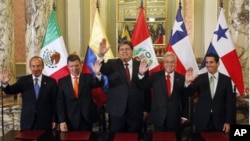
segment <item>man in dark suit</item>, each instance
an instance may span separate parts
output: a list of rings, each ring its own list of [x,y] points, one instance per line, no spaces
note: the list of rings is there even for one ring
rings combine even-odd
[[[8,82],[10,80],[8,71],[3,69],[2,75],[2,79],[1,79],[3,90],[6,94],[14,94],[21,93],[22,99],[21,124],[21,130],[46,130],[50,130],[56,127],[56,109],[55,105],[56,101],[57,87],[56,80],[42,74],[44,66],[43,59],[37,56],[33,56],[30,61],[30,69],[32,73],[31,75],[27,75],[19,78],[19,79],[14,85],[9,85]],[[34,86],[39,86],[37,94],[36,90]],[[36,79],[38,79],[36,84]]]
[[[163,57],[163,62],[164,70],[153,73],[150,77],[148,83],[152,90],[152,103],[151,114],[152,120],[154,127],[154,131],[164,131],[181,132],[181,125],[187,121],[188,117],[188,98],[187,94],[185,94],[184,90],[185,78],[184,76],[174,71],[177,63],[177,59],[174,53],[170,52],[166,52]]]
[[[142,130],[143,120],[143,113],[145,117],[148,111],[147,106],[150,104],[145,101],[150,95],[146,95],[145,91],[146,91],[141,82],[146,81],[148,76],[147,73],[144,74],[139,70],[140,62],[136,60],[132,59],[133,51],[133,47],[130,41],[124,41],[119,44],[118,49],[118,53],[119,59],[110,59],[106,62],[103,62],[101,69],[101,72],[108,77],[109,87],[107,94],[107,99],[106,110],[109,115],[109,123],[111,132],[139,132]],[[103,39],[100,44],[99,52],[97,58],[102,61],[105,54],[109,49],[106,45],[106,41],[107,40]]]
[[[58,86],[57,108],[58,114],[58,120],[60,124],[60,131],[64,132],[68,131],[79,130],[86,130],[91,131],[93,123],[97,121],[98,117],[97,107],[94,103],[92,96],[92,92],[91,89],[95,87],[101,87],[103,84],[103,80],[101,76],[100,69],[101,65],[97,60],[92,68],[96,76],[94,76],[91,74],[85,74],[81,73],[82,67],[79,55],[74,54],[70,54],[67,59],[67,65],[69,69],[70,74],[58,80]]]
[[[198,98],[198,102],[196,106],[195,105],[195,110],[193,122],[195,126],[196,132],[211,131],[223,131],[228,133],[230,129],[230,124],[232,123],[233,113],[233,92],[231,79],[227,76],[219,72],[218,71],[219,63],[219,59],[218,55],[214,54],[207,54],[205,57],[205,62],[208,73],[199,74],[196,79],[193,75],[193,71],[190,67],[186,73],[186,83],[187,89],[191,95],[197,92]]]

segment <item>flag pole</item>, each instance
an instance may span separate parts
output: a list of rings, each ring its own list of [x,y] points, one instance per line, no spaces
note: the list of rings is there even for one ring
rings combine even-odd
[[[223,0],[220,0],[220,8],[223,8]]]
[[[56,0],[54,0],[53,3],[53,10],[57,11],[56,10]]]
[[[99,9],[100,7],[99,6],[99,2],[100,1],[96,0],[96,7],[98,12],[100,13]]]
[[[181,0],[179,0],[179,8],[182,8]]]
[[[4,96],[2,95],[4,95],[2,87],[0,88],[1,98],[1,114],[2,118],[1,116],[2,130],[2,137],[4,137],[4,107],[3,109],[4,103],[4,99],[3,101]],[[2,72],[4,69],[4,64],[5,60],[3,57],[2,64]]]

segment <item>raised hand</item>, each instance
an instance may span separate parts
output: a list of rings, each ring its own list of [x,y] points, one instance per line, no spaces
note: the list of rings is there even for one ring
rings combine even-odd
[[[96,60],[94,64],[92,65],[92,69],[95,73],[96,75],[100,75],[101,73],[100,74],[100,69],[102,65],[100,61]]]
[[[139,74],[143,75],[148,69],[148,66],[147,61],[148,60],[144,59],[142,60],[141,60],[139,68]]]
[[[186,82],[191,83],[193,81],[194,81],[195,78],[193,74],[193,68],[189,67],[191,68],[189,68],[186,70],[185,79]]]
[[[1,82],[3,84],[8,84],[9,80],[10,80],[9,73],[7,69],[3,69],[2,73]]]
[[[101,43],[100,41],[98,56],[100,57],[104,57],[104,56],[108,51],[110,47],[109,48],[106,44],[106,39],[102,39]]]

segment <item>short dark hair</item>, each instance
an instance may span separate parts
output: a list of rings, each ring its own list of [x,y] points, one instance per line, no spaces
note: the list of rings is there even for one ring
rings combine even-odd
[[[80,57],[76,54],[69,54],[67,58],[67,63],[70,62],[72,62],[78,60],[80,62],[81,62]]]
[[[217,54],[213,53],[210,53],[206,54],[205,58],[208,57],[213,57],[215,60],[217,64],[219,61],[219,56]]]
[[[131,41],[125,40],[123,40],[119,42],[118,49],[119,50],[121,45],[129,45],[131,49],[132,50],[133,50],[133,46]]]
[[[34,56],[30,59],[29,64],[31,64],[31,61],[34,59],[39,59],[42,63],[43,67],[44,66],[44,62],[42,57],[38,56]]]

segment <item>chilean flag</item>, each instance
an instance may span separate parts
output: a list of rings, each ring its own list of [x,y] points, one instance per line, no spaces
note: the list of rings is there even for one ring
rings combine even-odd
[[[109,41],[108,43],[107,37],[102,25],[99,14],[98,10],[96,10],[93,25],[91,35],[88,47],[86,53],[84,62],[82,70],[83,71],[81,72],[94,74],[93,70],[92,69],[92,64],[94,64],[97,58],[96,58],[101,40],[105,38],[107,42],[107,43],[109,47]],[[97,104],[98,107],[102,107],[106,102],[106,94],[108,87],[108,80],[106,76],[103,76],[104,80],[104,86],[101,88],[93,88],[92,91],[93,96],[96,104]],[[105,54],[104,58],[105,62],[107,59],[113,58],[113,54],[111,50],[110,50]]]
[[[140,12],[138,16],[132,36],[132,40],[131,40],[133,47],[134,45],[133,57],[139,60],[143,59],[147,59],[149,68],[149,72],[150,74],[153,72],[160,70],[160,65],[159,67],[158,61],[155,54],[153,45],[149,30],[145,17],[144,12],[144,8],[142,7],[140,7]]]
[[[174,24],[169,42],[167,46],[166,51],[170,51],[175,53],[177,57],[177,63],[175,71],[185,76],[186,72],[186,70],[190,67],[194,68],[193,69],[194,76],[197,76],[199,71],[197,63],[195,57],[193,53],[192,47],[187,33],[186,29],[181,12],[181,7],[179,7]]]
[[[243,81],[242,70],[237,53],[234,47],[228,28],[225,18],[224,14],[224,10],[225,9],[221,8],[219,16],[217,25],[213,35],[212,40],[206,53],[206,54],[210,53],[214,53],[218,55],[220,58],[220,64],[218,70],[222,73],[230,77],[231,77],[232,81],[236,87],[237,91],[241,94],[245,93],[244,92],[244,85]],[[203,62],[201,66],[201,72],[205,72],[207,71],[205,67],[205,60],[203,60]]]

